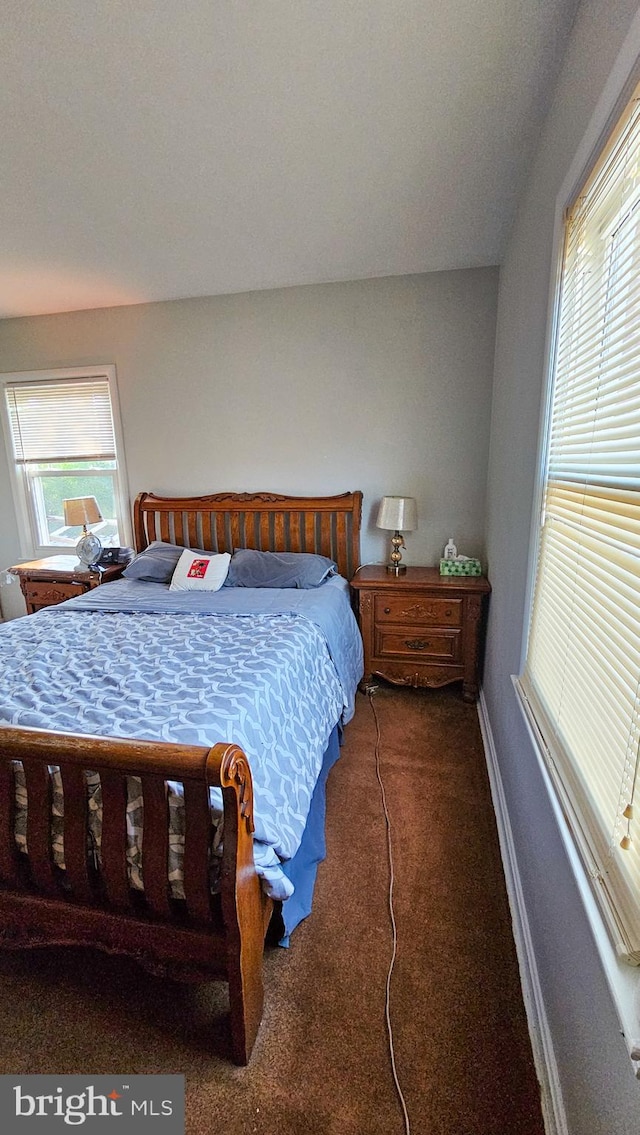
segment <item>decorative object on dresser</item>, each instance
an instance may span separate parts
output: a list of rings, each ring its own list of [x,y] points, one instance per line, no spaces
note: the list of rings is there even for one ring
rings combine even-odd
[[[396,575],[406,572],[406,565],[401,563],[401,547],[405,547],[402,531],[414,531],[417,527],[417,510],[415,498],[395,496],[386,496],[381,499],[375,526],[395,532],[391,540],[392,550],[390,556],[390,562],[387,566],[387,571]]]
[[[101,584],[119,578],[126,567],[125,563],[116,563],[90,570],[71,555],[59,555],[19,564],[8,569],[10,573],[18,576],[27,608],[27,614],[32,614],[45,607],[51,606],[87,592]]]
[[[67,526],[71,527],[82,525],[82,534],[76,546],[76,553],[80,562],[88,567],[97,563],[100,557],[102,549],[101,539],[94,533],[88,531],[87,525],[100,522],[103,518],[95,496],[84,497],[70,498],[63,500],[64,519]]]
[[[472,558],[461,555],[458,555],[452,558],[441,558],[439,571],[441,575],[450,576],[481,576],[482,572],[481,561],[476,558]]]
[[[358,595],[360,624],[364,642],[365,658],[365,676],[378,675],[396,684],[417,687],[436,687],[461,680],[464,701],[475,702],[479,691],[479,671],[483,611],[491,586],[485,577],[467,576],[453,577],[441,576],[436,567],[410,567],[400,576],[389,574],[383,565],[369,565],[360,569],[350,582]]]

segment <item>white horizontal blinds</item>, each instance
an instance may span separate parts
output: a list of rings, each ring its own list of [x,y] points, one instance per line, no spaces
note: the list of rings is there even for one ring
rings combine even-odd
[[[67,461],[76,459],[97,460],[113,460],[115,456],[115,440],[108,378],[71,378],[58,380],[14,383],[7,386],[7,401],[16,462],[22,464]]]
[[[551,770],[578,840],[599,886],[620,953],[640,964],[640,799],[636,829],[630,811],[637,766],[640,711],[640,104],[637,91],[622,120],[567,217],[557,337],[542,532],[527,659],[522,683],[548,748]]]

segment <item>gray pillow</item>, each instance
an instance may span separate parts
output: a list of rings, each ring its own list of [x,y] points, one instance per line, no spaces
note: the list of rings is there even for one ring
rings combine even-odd
[[[133,559],[125,569],[123,573],[124,577],[141,581],[151,582],[170,583],[173,573],[184,548],[172,544],[159,541],[154,541]]]
[[[249,549],[239,549],[234,551],[224,586],[263,588],[297,588],[306,589],[318,587],[330,576],[337,573],[337,566],[332,560],[324,556],[308,553],[272,552]]]

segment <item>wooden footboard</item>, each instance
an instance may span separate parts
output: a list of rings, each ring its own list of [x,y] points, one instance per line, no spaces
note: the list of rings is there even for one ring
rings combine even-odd
[[[246,756],[236,745],[220,744],[208,748],[60,733],[0,726],[0,947],[18,949],[48,945],[91,945],[106,951],[130,955],[151,970],[185,980],[220,979],[228,981],[233,1059],[241,1065],[248,1062],[261,1020],[263,1000],[262,954],[273,903],[262,894],[253,859],[253,807],[251,774]],[[172,899],[168,878],[169,825],[167,780],[183,783],[185,812],[184,899]],[[143,802],[142,869],[144,892],[133,890],[130,885],[126,854],[127,777],[140,777]],[[224,838],[219,893],[211,893],[211,825],[209,787],[221,787],[224,810]],[[88,772],[99,773],[102,793],[102,833],[99,866],[92,862],[88,844]],[[55,865],[52,842],[52,783],[49,766],[60,767],[64,802],[64,870]],[[18,850],[15,837],[17,761],[24,767],[27,792],[27,855]]]

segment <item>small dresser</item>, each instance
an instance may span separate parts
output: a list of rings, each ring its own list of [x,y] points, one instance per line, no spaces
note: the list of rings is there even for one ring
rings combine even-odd
[[[358,596],[359,616],[365,651],[365,679],[376,674],[395,684],[417,687],[436,687],[461,680],[463,700],[474,703],[479,690],[479,671],[484,624],[484,612],[491,585],[484,576],[441,576],[436,567],[409,567],[401,574],[388,573],[384,565],[366,565],[350,581]]]
[[[73,597],[84,593],[103,583],[116,579],[123,573],[126,564],[107,565],[99,569],[89,570],[78,559],[76,555],[57,555],[16,565],[7,570],[19,577],[21,588],[29,615],[45,607],[55,605]]]

